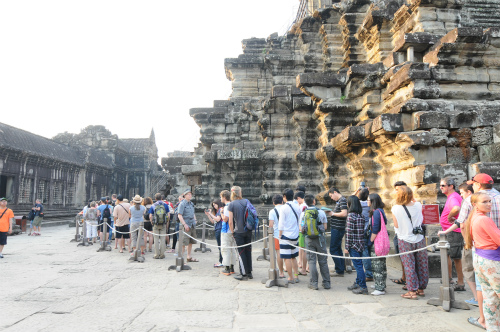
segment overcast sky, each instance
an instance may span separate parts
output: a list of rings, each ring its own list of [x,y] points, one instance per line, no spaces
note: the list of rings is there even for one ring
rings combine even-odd
[[[121,138],[135,138],[148,137],[153,126],[155,132],[160,157],[173,150],[191,150],[198,143],[199,129],[189,115],[189,108],[213,106],[213,100],[228,99],[231,93],[231,85],[225,76],[224,59],[238,56],[241,52],[241,40],[252,37],[266,38],[273,32],[284,33],[295,17],[300,0],[193,0],[189,1],[153,0],[132,1],[120,0],[84,0],[43,1],[1,0],[0,6],[0,121],[50,138],[63,131],[77,133],[87,125],[104,125]]]

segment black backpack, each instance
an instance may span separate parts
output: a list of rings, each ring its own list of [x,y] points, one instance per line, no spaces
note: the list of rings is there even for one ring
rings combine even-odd
[[[106,204],[106,206],[103,211],[101,218],[101,220],[107,219],[107,221],[110,221],[111,217],[111,214],[110,209],[108,204]]]

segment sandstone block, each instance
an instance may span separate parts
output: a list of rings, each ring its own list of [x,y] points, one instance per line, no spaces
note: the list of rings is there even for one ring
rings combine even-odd
[[[206,173],[206,165],[183,165],[182,168],[182,174],[185,175],[200,175],[204,173]]]
[[[341,73],[340,74],[334,73],[302,73],[297,76],[296,81],[296,86],[299,87],[321,86],[326,87],[330,87],[334,86],[341,87],[345,86],[347,82],[347,73]]]
[[[428,111],[430,112],[416,112],[412,114],[413,120],[413,129],[416,130],[435,128],[445,128],[449,127],[449,119],[447,113],[438,112],[434,112]]]
[[[497,124],[493,126],[492,135],[493,133],[493,142],[496,143],[500,143],[500,124]]]
[[[225,133],[229,134],[233,134],[240,133],[241,131],[241,126],[237,124],[227,124],[225,128]]]
[[[430,146],[434,144],[434,137],[427,131],[413,131],[409,132],[398,133],[395,140],[396,144],[406,143],[412,146]]]
[[[472,146],[476,147],[480,145],[484,145],[493,143],[493,128],[491,127],[486,127],[482,128],[477,128],[472,131]]]
[[[479,161],[477,150],[473,148],[461,147],[449,147],[446,149],[447,157],[447,164],[467,163],[471,163]]]
[[[499,162],[500,160],[500,143],[496,143],[488,145],[483,145],[478,147],[479,154],[479,158],[481,162]]]
[[[449,113],[449,119],[450,121],[449,128],[465,128],[476,127],[476,124],[477,112],[473,110],[469,110],[471,111],[454,111]]]
[[[293,109],[297,111],[298,110],[310,111],[312,106],[312,101],[310,97],[293,97]]]
[[[272,87],[272,97],[285,97],[289,96],[289,87],[287,86],[280,85],[276,85]]]
[[[446,164],[446,147],[442,146],[440,147],[434,147],[412,148],[408,149],[411,154],[414,158],[414,165],[418,165],[441,164]]]
[[[231,102],[228,100],[214,100],[214,108],[223,108],[229,106]]]

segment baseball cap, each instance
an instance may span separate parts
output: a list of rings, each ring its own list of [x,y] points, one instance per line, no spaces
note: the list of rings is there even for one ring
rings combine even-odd
[[[0,197],[0,201],[7,201],[7,198],[3,197],[1,199]]]
[[[122,201],[123,201],[123,194],[122,196],[121,194],[117,196],[117,200]]]
[[[482,184],[493,184],[494,182],[492,178],[492,177],[487,174],[483,173],[478,173],[480,174],[476,174],[470,181],[467,181],[467,184],[471,185],[472,184],[475,182]]]

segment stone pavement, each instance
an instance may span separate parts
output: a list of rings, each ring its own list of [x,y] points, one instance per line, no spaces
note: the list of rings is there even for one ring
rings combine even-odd
[[[424,299],[414,301],[401,299],[402,289],[388,280],[387,295],[379,297],[352,294],[345,288],[353,282],[355,275],[332,279],[332,289],[315,291],[307,289],[308,277],[301,277],[301,282],[285,288],[265,288],[260,281],[267,277],[268,261],[255,261],[261,250],[261,242],[253,247],[254,267],[254,280],[241,282],[220,274],[220,269],[213,268],[218,252],[194,254],[201,262],[191,263],[192,271],[167,271],[168,266],[174,264],[174,254],[168,254],[166,260],[153,260],[151,253],[146,254],[146,263],[129,262],[127,253],[121,254],[117,251],[97,253],[97,246],[81,247],[69,242],[74,236],[74,228],[59,226],[44,229],[41,237],[29,237],[25,234],[9,238],[4,250],[5,258],[0,260],[0,282],[2,293],[0,304],[0,331],[10,332],[23,331],[77,332],[82,331],[253,331],[349,331],[417,331],[454,332],[479,330],[466,322],[468,316],[478,316],[478,309],[474,306],[469,312],[453,309],[450,313],[428,305]],[[439,293],[439,279],[431,279],[426,299]],[[473,297],[470,291],[457,293],[457,299],[467,299]],[[397,278],[401,273],[389,267],[388,278]]]

